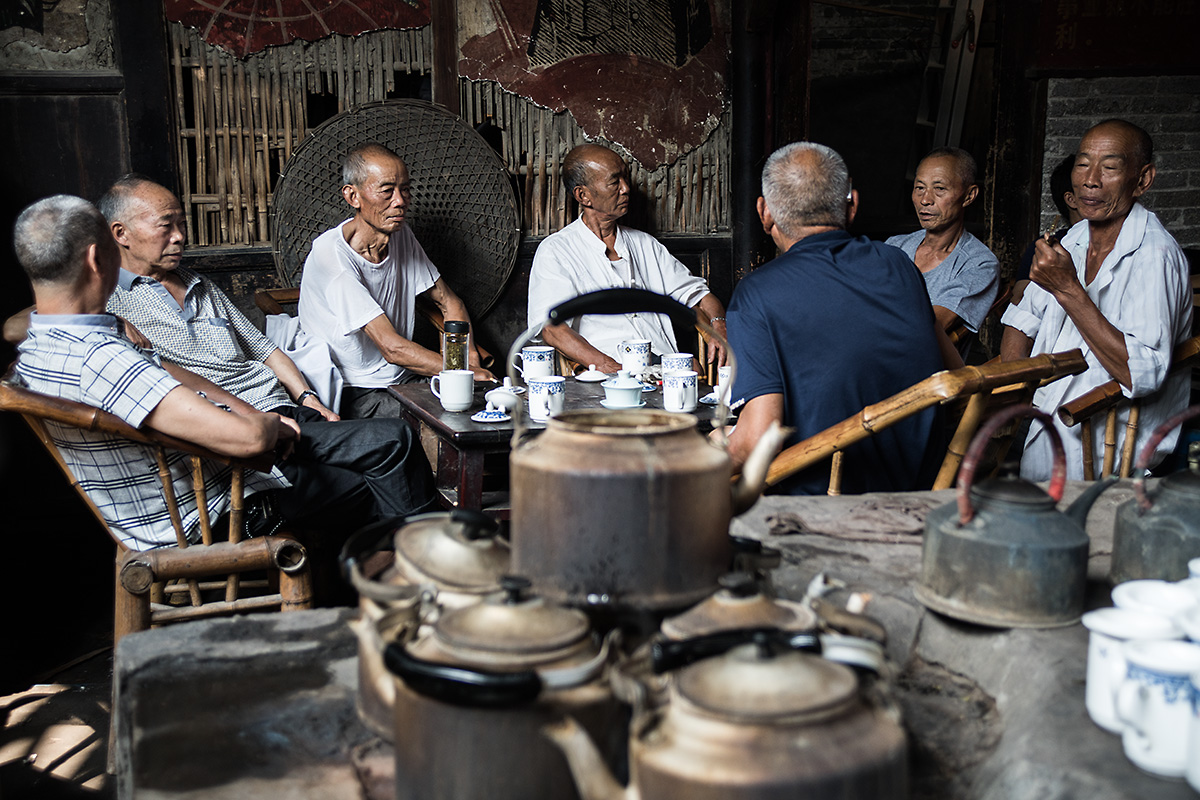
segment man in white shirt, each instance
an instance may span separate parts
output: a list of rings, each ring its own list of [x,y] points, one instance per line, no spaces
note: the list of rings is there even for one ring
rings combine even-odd
[[[1143,397],[1136,451],[1138,455],[1157,426],[1187,405],[1189,389],[1188,375],[1167,376],[1173,348],[1189,337],[1192,323],[1192,299],[1188,266],[1183,251],[1154,215],[1135,201],[1151,187],[1156,173],[1151,140],[1146,131],[1124,120],[1108,119],[1089,129],[1081,141],[1072,172],[1073,191],[1082,219],[1057,243],[1049,235],[1038,241],[1030,275],[1031,282],[1018,305],[1010,306],[1003,317],[1002,360],[1014,360],[1034,354],[1082,349],[1090,368],[1082,374],[1065,378],[1038,390],[1033,404],[1053,415],[1058,406],[1115,377],[1127,397]],[[1027,437],[1021,467],[1021,475],[1033,480],[1048,480],[1052,461],[1048,437],[1036,423]],[[1069,479],[1082,478],[1082,444],[1078,428],[1065,428],[1055,415],[1055,424],[1064,439]],[[1165,436],[1150,462],[1152,467],[1174,448],[1177,430]],[[1095,458],[1103,455],[1099,437],[1092,445]],[[1117,428],[1124,436],[1126,409]],[[1104,426],[1094,426],[1098,438]]]
[[[399,415],[399,404],[387,391],[387,386],[438,373],[442,367],[441,355],[412,341],[416,304],[424,301],[436,306],[446,320],[470,321],[464,304],[446,284],[404,221],[412,190],[405,162],[381,144],[368,143],[355,146],[343,160],[343,196],[355,216],[317,237],[304,265],[298,313],[304,331],[325,341],[346,382],[341,411],[343,418]],[[473,345],[468,362],[477,380],[496,380],[490,372],[480,366],[479,352]]]
[[[702,279],[694,276],[651,235],[617,224],[628,211],[631,190],[627,166],[615,152],[601,145],[585,144],[572,149],[563,162],[563,182],[580,207],[579,219],[541,242],[535,254],[529,282],[528,320],[530,325],[546,320],[550,309],[580,294],[608,288],[641,288],[668,296],[696,310],[698,320],[710,323],[723,337],[725,333],[724,308]],[[679,351],[669,319],[659,314],[635,313],[624,315],[586,315],[567,324],[547,327],[543,333],[546,342],[581,366],[595,365],[602,372],[614,372],[621,368],[617,350],[622,340],[649,339],[652,353],[658,356]],[[712,341],[708,359],[724,364],[726,354]]]

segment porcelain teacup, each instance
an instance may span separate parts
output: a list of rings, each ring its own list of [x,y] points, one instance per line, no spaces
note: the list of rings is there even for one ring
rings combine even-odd
[[[1200,644],[1178,641],[1142,641],[1127,641],[1121,648],[1128,665],[1126,675],[1117,690],[1115,702],[1117,716],[1122,724],[1122,742],[1126,756],[1140,769],[1160,776],[1180,778],[1185,776],[1188,754],[1188,734],[1192,715],[1192,675],[1200,669]]]
[[[1127,667],[1122,650],[1123,643],[1132,640],[1177,640],[1182,638],[1182,631],[1170,618],[1144,612],[1111,607],[1098,609],[1084,614],[1081,622],[1089,631],[1085,699],[1088,714],[1097,725],[1113,733],[1121,733],[1122,727],[1114,709],[1114,693],[1126,675]]]

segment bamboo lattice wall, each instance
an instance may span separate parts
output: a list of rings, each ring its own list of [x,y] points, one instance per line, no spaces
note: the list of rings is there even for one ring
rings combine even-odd
[[[192,246],[265,245],[271,242],[270,206],[278,175],[309,130],[334,114],[373,100],[415,96],[431,65],[429,29],[373,32],[356,37],[334,36],[312,43],[299,41],[241,59],[203,42],[195,31],[172,22],[170,35],[181,196]],[[495,82],[463,81],[460,88],[461,116],[474,127],[488,121],[501,130],[501,158],[519,185],[527,234],[546,235],[570,222],[575,211],[562,189],[559,168],[566,151],[587,139],[567,111],[557,114],[501,89]],[[644,226],[653,231],[706,233],[728,230],[729,142],[727,117],[704,144],[672,164],[650,171],[631,161],[631,182],[646,202]]]

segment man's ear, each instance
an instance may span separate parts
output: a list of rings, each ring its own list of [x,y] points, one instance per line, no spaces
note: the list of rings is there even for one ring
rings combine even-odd
[[[964,199],[962,204],[964,208],[968,206],[977,198],[979,191],[978,185],[973,184],[968,187],[964,195]]]
[[[586,186],[576,186],[573,190],[573,196],[580,207],[591,207],[590,195]]]
[[[1136,198],[1145,193],[1152,185],[1156,176],[1156,166],[1152,163],[1143,167],[1139,177],[1138,183],[1134,190],[1133,196]]]
[[[773,217],[767,205],[763,196],[759,196],[756,205],[758,214],[762,224],[764,232],[770,235],[775,224]]]
[[[851,189],[850,198],[847,209],[847,228],[849,228],[852,224],[856,216],[859,206],[859,194],[857,190]]]
[[[342,187],[341,193],[344,199],[351,207],[357,210],[361,208],[361,201],[359,197],[357,188],[351,184],[347,184]]]
[[[127,238],[128,230],[124,223],[118,220],[111,223],[110,228],[114,240],[121,246],[127,246]]]
[[[1066,191],[1063,195],[1064,203],[1071,209],[1078,210],[1078,205],[1073,191]]]

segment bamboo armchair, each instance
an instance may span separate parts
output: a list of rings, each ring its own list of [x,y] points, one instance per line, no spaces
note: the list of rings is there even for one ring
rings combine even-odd
[[[985,320],[1000,316],[1007,307],[1012,296],[1014,284],[1010,283],[1000,287],[997,297],[985,316]],[[952,344],[957,348],[960,344],[971,332],[961,318],[957,320],[946,328],[946,333]]]
[[[269,315],[286,313],[284,305],[294,305],[298,303],[300,292],[299,286],[290,288],[262,289],[256,291],[254,297],[256,306],[265,314]],[[440,333],[444,328],[444,318],[440,311],[433,307],[424,306],[418,302],[417,310],[422,313]],[[476,346],[480,354],[483,368],[490,369],[495,365],[495,357],[476,342]]]
[[[313,607],[313,596],[307,550],[287,534],[242,540],[244,469],[269,467],[269,456],[266,463],[232,460],[190,443],[152,431],[133,428],[119,418],[94,407],[37,393],[16,385],[7,375],[0,383],[0,410],[21,414],[98,521],[112,536],[112,531],[59,452],[46,427],[45,421],[122,436],[153,448],[162,487],[178,544],[145,551],[134,551],[117,541],[114,623],[114,643],[127,634],[178,621],[262,610],[299,610]],[[200,511],[202,544],[190,544],[186,539],[166,457],[167,448],[191,453],[194,485]],[[229,538],[217,542],[206,510],[202,460],[219,460],[232,466]],[[246,572],[266,573],[266,580],[242,581]]]
[[[767,477],[767,486],[774,486],[794,474],[827,458],[832,458],[829,495],[840,494],[843,449],[912,415],[936,405],[962,400],[966,402],[933,488],[950,488],[966,450],[986,413],[997,406],[1028,401],[1038,386],[1086,370],[1086,363],[1080,350],[1063,353],[1047,354],[1011,362],[992,361],[980,366],[970,366],[951,371],[942,371],[878,403],[868,406],[853,416],[782,451],[771,463]],[[1006,441],[996,461],[1002,460]]]
[[[1093,480],[1115,474],[1122,478],[1129,477],[1137,455],[1134,451],[1139,426],[1140,400],[1125,397],[1117,380],[1111,380],[1062,405],[1057,411],[1060,420],[1068,427],[1081,426],[1083,474],[1085,480]],[[1200,363],[1200,335],[1187,340],[1178,346],[1173,353],[1170,369],[1171,375]],[[1093,435],[1093,421],[1104,413],[1104,450],[1100,475],[1095,475]],[[1125,425],[1126,431],[1119,464],[1116,463],[1118,413],[1127,406],[1129,411]]]

